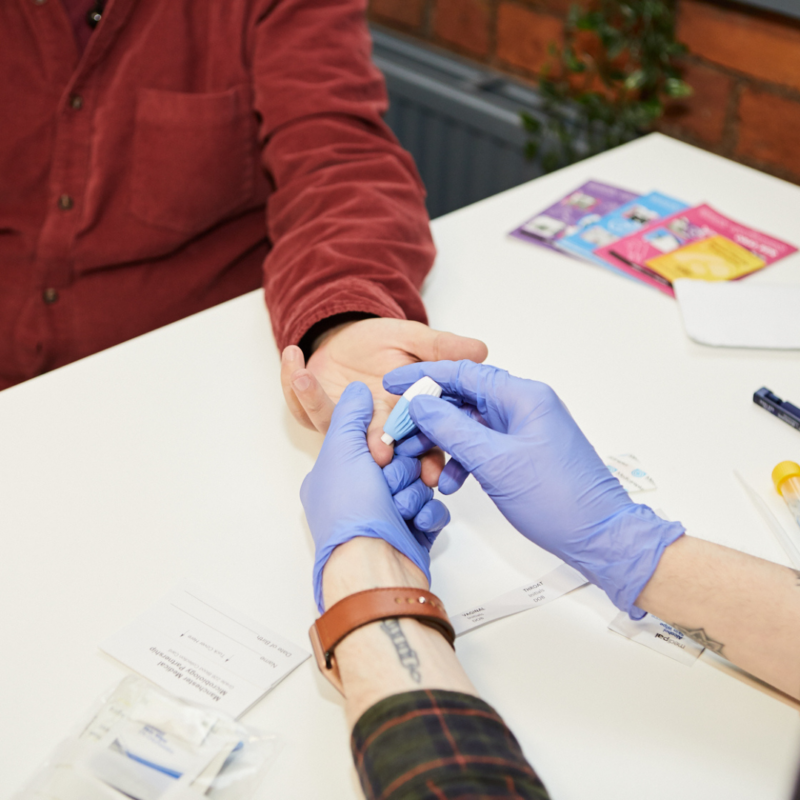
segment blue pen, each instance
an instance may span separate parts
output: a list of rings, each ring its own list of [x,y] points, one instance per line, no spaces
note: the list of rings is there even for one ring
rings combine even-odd
[[[800,431],[800,408],[787,401],[782,400],[765,387],[763,387],[754,393],[753,398],[754,402],[791,426]]]

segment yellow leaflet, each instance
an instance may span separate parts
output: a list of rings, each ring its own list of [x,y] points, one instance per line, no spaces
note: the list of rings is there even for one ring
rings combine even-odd
[[[652,269],[671,281],[681,278],[701,279],[710,281],[731,280],[755,271],[767,265],[764,260],[722,235],[717,235],[695,242],[670,253],[654,257],[646,262],[646,266]]]

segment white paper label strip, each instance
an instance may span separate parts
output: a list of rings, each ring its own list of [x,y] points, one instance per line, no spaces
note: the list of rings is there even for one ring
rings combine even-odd
[[[567,564],[561,564],[560,566],[536,580],[487,602],[450,618],[457,636],[499,619],[533,608],[542,606],[589,582],[578,572]]]
[[[641,620],[633,620],[624,612],[620,612],[609,625],[609,629],[686,665],[691,666],[703,652],[704,647],[673,627],[654,616],[649,614]]]
[[[657,488],[653,479],[644,469],[636,457],[629,454],[610,456],[605,459],[605,464],[613,475],[618,478],[624,489],[629,493],[655,490]]]

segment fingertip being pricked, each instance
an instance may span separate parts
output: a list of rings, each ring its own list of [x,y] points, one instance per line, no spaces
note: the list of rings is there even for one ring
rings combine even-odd
[[[421,480],[429,487],[435,488],[439,482],[441,474],[445,465],[445,455],[443,451],[438,448],[434,447],[423,456],[421,460]]]
[[[379,428],[371,428],[368,433],[367,440],[370,451],[374,459],[379,466],[383,468],[387,466],[392,460],[394,453],[394,448],[381,440],[382,430]]]

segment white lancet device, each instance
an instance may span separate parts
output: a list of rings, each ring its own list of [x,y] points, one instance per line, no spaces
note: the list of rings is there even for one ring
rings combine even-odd
[[[409,414],[409,405],[412,398],[421,395],[428,395],[441,398],[442,388],[436,382],[426,376],[417,381],[405,391],[391,413],[384,426],[384,433],[381,438],[384,443],[391,445],[414,432],[416,428]]]

